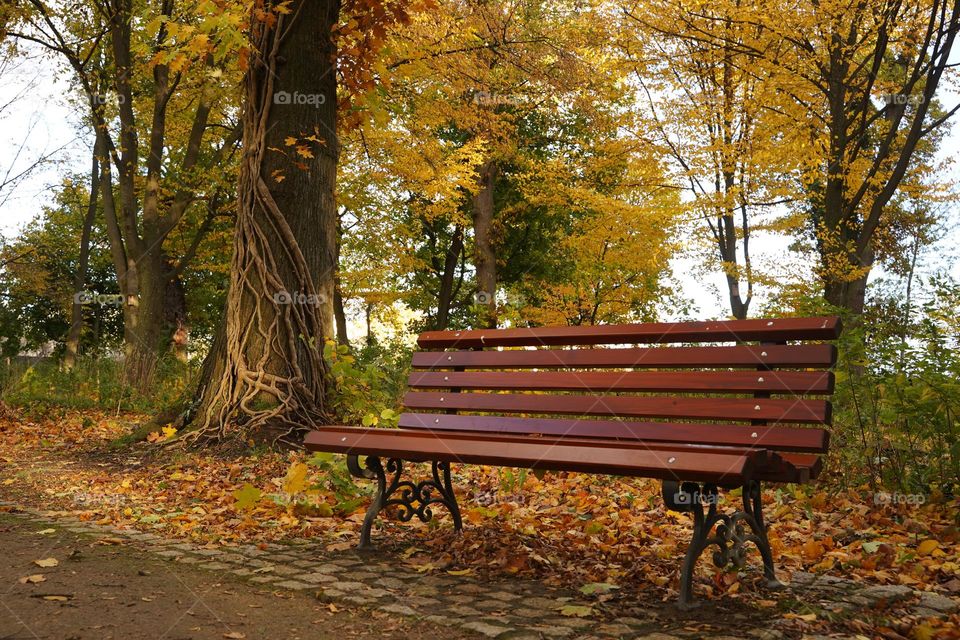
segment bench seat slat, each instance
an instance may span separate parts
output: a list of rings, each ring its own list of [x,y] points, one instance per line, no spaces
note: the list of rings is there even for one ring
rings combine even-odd
[[[399,419],[399,427],[448,431],[470,431],[482,434],[543,434],[556,437],[600,438],[654,442],[673,442],[725,446],[760,447],[777,451],[809,453],[826,453],[830,436],[827,431],[819,428],[776,427],[683,423],[636,422],[609,420],[580,420],[418,413],[403,413]]]
[[[646,450],[633,448],[568,445],[555,442],[510,442],[509,446],[495,437],[487,438],[445,437],[435,433],[351,427],[341,427],[309,432],[304,441],[305,449],[337,453],[401,458],[413,461],[432,460],[550,470],[648,477],[675,480],[696,480],[738,484],[751,475],[754,465],[750,456],[736,453],[701,452],[693,448],[687,451]]]
[[[630,372],[595,371],[579,372],[562,371],[512,372],[495,371],[467,372],[412,372],[407,385],[413,388],[452,388],[498,390],[573,390],[603,392],[612,391],[624,391],[742,393],[760,392],[802,394],[826,394],[833,392],[834,378],[832,372],[765,371],[761,372],[729,371],[666,372],[656,371]]]
[[[806,318],[759,319],[723,321],[632,324],[624,325],[571,326],[453,331],[428,331],[419,335],[418,344],[421,348],[428,349],[518,346],[583,345],[606,344],[659,344],[689,342],[776,342],[792,340],[834,340],[840,335],[841,325],[838,317],[814,317]]]
[[[453,367],[470,368],[493,368],[626,367],[708,368],[765,367],[828,368],[836,364],[837,348],[831,344],[804,344],[798,345],[675,347],[633,348],[565,349],[514,350],[496,351],[421,351],[413,354],[412,365],[414,369]]]
[[[407,409],[430,409],[578,415],[601,415],[625,417],[650,417],[731,420],[755,420],[809,423],[830,423],[830,403],[825,400],[729,398],[580,395],[425,392],[411,391],[405,394],[403,404]]]

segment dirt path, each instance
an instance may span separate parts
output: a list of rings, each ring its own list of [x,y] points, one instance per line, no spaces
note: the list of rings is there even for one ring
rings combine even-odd
[[[39,525],[0,513],[0,640],[57,639],[248,639],[377,638],[389,635],[396,639],[432,637],[468,637],[455,630],[364,610],[355,610],[321,603],[310,594],[260,590],[229,575],[222,575],[159,560],[129,545],[98,544],[95,540],[60,529],[41,529]],[[59,565],[43,568],[33,561],[55,558]],[[21,580],[30,576],[42,576],[44,580],[34,583]]]

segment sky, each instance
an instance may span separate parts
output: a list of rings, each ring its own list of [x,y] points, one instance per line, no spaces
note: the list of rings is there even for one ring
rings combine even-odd
[[[80,127],[82,117],[67,100],[70,90],[68,77],[50,56],[33,53],[31,58],[13,67],[0,68],[0,184],[9,176],[14,176],[40,158],[47,158],[46,162],[11,190],[0,190],[0,235],[11,239],[49,203],[65,176],[73,172],[85,177],[88,172],[91,136]],[[724,294],[725,286],[720,273],[704,273],[698,268],[702,259],[693,254],[676,258],[672,265],[681,295],[694,303],[692,313],[701,319],[723,317],[729,313]],[[960,279],[960,210],[953,204],[948,214],[947,229],[941,241],[927,255],[919,271],[926,274],[944,267]],[[798,264],[795,256],[788,252],[786,240],[768,237],[756,237],[752,245],[755,258],[759,263],[778,266],[786,272],[809,269],[809,265]],[[955,118],[939,152],[944,159],[960,158],[960,118]],[[960,93],[952,88],[941,92],[941,100],[947,107],[960,101]],[[960,163],[954,163],[945,178],[952,183],[960,182]],[[760,288],[752,309],[759,309],[769,298],[769,292]],[[675,310],[665,308],[663,320],[676,319]],[[882,270],[875,269],[875,276],[883,277]]]

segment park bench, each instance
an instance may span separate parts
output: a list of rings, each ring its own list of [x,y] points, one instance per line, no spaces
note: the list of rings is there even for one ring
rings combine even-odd
[[[462,463],[661,479],[664,502],[672,510],[693,513],[693,536],[681,569],[680,605],[691,605],[693,572],[699,556],[711,545],[718,547],[712,558],[718,566],[744,566],[746,541],[759,549],[768,585],[777,586],[761,501],[761,483],[804,483],[817,477],[828,446],[832,404],[825,398],[833,392],[836,347],[824,342],[838,338],[842,325],[837,317],[818,317],[569,327],[549,327],[425,332],[420,334],[398,429],[326,426],[305,436],[306,449],[347,454],[347,465],[353,476],[377,480],[377,493],[362,525],[360,547],[369,547],[372,523],[382,509],[395,506],[399,520],[431,519],[431,504],[447,507],[459,532],[462,522],[451,479],[451,463]],[[742,488],[742,510],[724,514],[719,508],[720,490]],[[432,476],[418,482],[403,478],[404,462],[431,462]]]

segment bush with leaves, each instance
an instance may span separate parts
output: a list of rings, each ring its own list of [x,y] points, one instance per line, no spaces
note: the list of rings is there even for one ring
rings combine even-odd
[[[347,345],[338,345],[332,340],[326,342],[324,352],[337,390],[332,400],[338,419],[348,425],[396,427],[399,416],[398,411],[405,386],[405,380],[409,371],[411,354],[409,349],[399,344],[384,347],[372,342],[355,356]]]
[[[926,292],[917,308],[887,283],[879,282],[872,287],[873,294],[862,321],[846,331],[840,343],[841,357],[837,369],[837,386],[833,450],[836,468],[843,469],[846,481],[910,493],[941,492],[951,494],[960,488],[960,335],[960,321],[956,311],[960,306],[960,283],[942,275],[931,277],[924,283]]]

